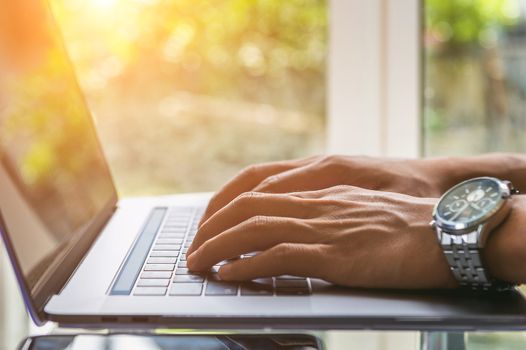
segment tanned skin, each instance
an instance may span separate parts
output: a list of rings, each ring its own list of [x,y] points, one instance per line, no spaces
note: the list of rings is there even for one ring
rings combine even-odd
[[[518,154],[490,154],[476,157],[403,159],[340,156],[317,156],[304,159],[261,164],[246,168],[214,195],[203,217],[196,237],[188,252],[188,265],[191,270],[199,271],[206,270],[220,261],[234,259],[219,270],[220,277],[225,280],[244,280],[285,274],[320,278],[336,284],[354,287],[381,288],[453,288],[458,286],[449,268],[435,234],[429,224],[434,206],[445,191],[461,181],[480,176],[490,176],[512,181],[517,189],[526,191],[526,157]],[[482,255],[491,275],[502,280],[519,283],[526,281],[526,196],[513,196],[511,214],[491,235]],[[253,257],[241,259],[234,258],[250,252],[261,252]]]

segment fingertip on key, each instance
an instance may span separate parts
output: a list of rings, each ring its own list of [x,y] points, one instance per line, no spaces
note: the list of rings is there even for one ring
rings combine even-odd
[[[187,255],[187,265],[190,270],[193,270],[197,267],[196,264],[197,259],[198,261],[197,252],[191,252],[193,253],[188,252],[189,255]]]
[[[220,278],[224,280],[228,280],[232,279],[232,267],[229,264],[221,266],[218,272]]]

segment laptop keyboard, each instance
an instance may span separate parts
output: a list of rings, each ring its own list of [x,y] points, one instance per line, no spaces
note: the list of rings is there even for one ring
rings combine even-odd
[[[238,283],[221,281],[217,274],[219,267],[227,262],[222,262],[214,266],[207,273],[198,273],[190,271],[186,264],[186,254],[197,231],[199,222],[203,212],[203,208],[181,207],[169,208],[150,248],[133,288],[132,294],[136,296],[225,296],[238,297],[261,296],[303,296],[311,294],[311,284],[308,278],[292,276],[282,276],[271,278],[262,278],[247,282]],[[240,258],[247,258],[254,254],[247,254]]]

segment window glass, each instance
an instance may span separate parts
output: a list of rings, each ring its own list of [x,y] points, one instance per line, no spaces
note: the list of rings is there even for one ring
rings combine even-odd
[[[425,135],[424,140],[425,152],[429,155],[473,154],[494,151],[526,151],[526,0],[425,0],[424,5],[425,18],[424,41],[424,114]]]
[[[157,194],[184,191],[213,191],[243,167],[251,163],[298,157],[323,152],[325,129],[325,72],[327,37],[327,3],[323,0],[222,0],[218,1],[196,0],[163,1],[157,0],[53,0],[52,7],[57,17],[89,104],[96,117],[100,136],[115,177],[120,194]]]

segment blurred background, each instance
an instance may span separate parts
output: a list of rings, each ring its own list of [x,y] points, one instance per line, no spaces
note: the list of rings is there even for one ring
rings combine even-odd
[[[327,2],[318,0],[263,1],[241,0],[206,1],[114,0],[55,0],[51,2],[63,30],[68,49],[77,68],[80,81],[97,121],[101,139],[112,168],[120,195],[161,194],[186,191],[213,191],[240,169],[251,163],[292,158],[324,152],[327,37]]]
[[[431,155],[473,154],[499,150],[526,151],[526,23],[525,19],[526,1],[510,0],[425,0],[425,25],[423,34],[424,76],[424,137],[425,153]]]
[[[92,112],[120,194],[124,196],[214,190],[248,164],[325,153],[327,149],[328,100],[331,92],[327,85],[330,50],[331,6],[338,1],[310,0],[51,0],[52,8],[62,29],[65,41]],[[419,75],[419,155],[443,155],[474,154],[492,151],[526,151],[526,0],[421,0],[416,15],[422,27],[414,27],[422,61],[413,68]],[[0,294],[4,311],[0,327],[0,345],[10,350],[30,328],[9,266],[3,261],[3,285]],[[419,337],[417,333],[364,333],[354,342],[372,349],[417,349]],[[469,334],[470,349],[524,348],[526,337],[521,333],[508,334]],[[347,333],[327,333],[329,349],[348,349]],[[377,0],[385,5],[396,0]],[[360,115],[365,122],[370,116]]]

